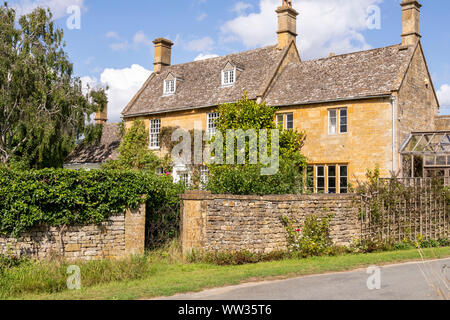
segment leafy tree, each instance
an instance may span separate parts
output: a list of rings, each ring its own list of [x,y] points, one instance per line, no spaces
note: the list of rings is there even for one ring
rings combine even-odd
[[[73,68],[64,49],[63,31],[55,26],[50,11],[39,8],[27,15],[21,16],[17,22],[16,12],[5,3],[0,9],[0,163],[20,162],[23,166],[34,167],[60,167],[73,148],[76,140],[84,136],[94,126],[87,121],[92,113],[105,107],[107,100],[104,90],[87,90],[84,94],[80,79],[73,76]]]
[[[256,133],[256,139],[245,138],[244,153],[245,161],[240,164],[218,164],[209,165],[208,189],[215,193],[250,194],[282,194],[297,193],[302,192],[303,170],[306,166],[306,159],[301,153],[306,133],[293,130],[286,130],[282,128],[277,128],[275,121],[277,109],[264,103],[259,104],[245,96],[236,103],[223,104],[219,108],[220,117],[216,122],[217,129],[224,138],[223,150],[227,150],[227,131],[242,129],[240,133],[236,133],[233,142],[236,147],[238,138],[244,141],[240,136],[245,131],[253,129]],[[279,148],[280,155],[278,172],[272,175],[261,175],[261,169],[265,167],[258,155],[257,163],[250,162],[250,154],[258,148],[261,128],[269,130],[267,137],[270,154],[270,129],[280,129]],[[234,148],[234,162],[238,163],[238,148]],[[228,153],[224,159],[224,163],[230,159]],[[211,143],[218,143],[214,136]]]
[[[149,144],[148,133],[142,120],[135,120],[132,127],[126,130],[125,129],[125,134],[119,147],[119,156],[118,160],[113,160],[106,163],[104,167],[110,169],[127,169],[155,171],[156,168],[161,165],[161,160],[149,148]]]

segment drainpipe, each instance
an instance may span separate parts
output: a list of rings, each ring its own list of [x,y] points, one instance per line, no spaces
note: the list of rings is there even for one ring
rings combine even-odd
[[[396,96],[392,95],[391,97],[392,115],[392,170],[393,174],[396,174],[395,153],[396,155],[396,145],[395,147],[396,140],[395,135],[396,137],[395,126],[395,120],[396,100]]]

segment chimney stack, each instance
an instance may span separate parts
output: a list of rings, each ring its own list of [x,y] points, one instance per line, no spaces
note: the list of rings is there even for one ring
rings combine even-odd
[[[416,0],[403,0],[401,4],[402,8],[402,26],[403,30],[402,37],[402,46],[415,45],[419,41],[421,37],[420,32],[420,9],[422,5]]]
[[[278,15],[278,32],[277,30],[278,38],[278,44],[277,48],[281,50],[282,49],[290,45],[292,41],[296,42],[297,32],[297,16],[300,14],[293,8],[291,0],[282,0],[282,5],[275,11]]]
[[[95,114],[95,124],[98,125],[104,125],[107,123],[108,117],[107,113],[108,113],[107,109],[107,105],[106,104],[102,111],[98,110]]]
[[[155,46],[155,51],[154,72],[156,73],[160,73],[163,69],[164,67],[172,65],[171,64],[171,49],[174,43],[169,40],[163,38],[159,38],[153,41],[153,42]]]

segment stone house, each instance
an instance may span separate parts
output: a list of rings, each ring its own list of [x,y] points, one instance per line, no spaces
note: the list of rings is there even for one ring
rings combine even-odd
[[[435,120],[438,114],[439,104],[421,44],[420,25],[420,2],[415,0],[403,0],[401,4],[403,15],[403,30],[400,43],[386,47],[340,55],[331,54],[326,58],[307,61],[303,60],[296,44],[298,12],[293,7],[291,1],[284,1],[276,11],[278,18],[278,44],[211,59],[175,65],[171,65],[171,41],[161,38],[154,40],[155,48],[154,72],[125,108],[122,113],[126,126],[130,126],[135,119],[143,119],[149,131],[150,147],[161,154],[159,135],[163,127],[178,127],[188,130],[194,129],[194,123],[199,123],[210,132],[215,130],[214,119],[220,116],[216,111],[219,104],[238,101],[246,91],[249,98],[279,108],[275,121],[286,128],[306,131],[307,139],[303,151],[309,161],[308,172],[314,177],[313,192],[338,193],[347,193],[349,181],[364,178],[367,169],[379,165],[382,176],[390,176],[393,171],[407,177],[400,149],[411,133],[450,129],[444,119]],[[180,164],[173,169],[175,178],[189,180],[189,168]]]

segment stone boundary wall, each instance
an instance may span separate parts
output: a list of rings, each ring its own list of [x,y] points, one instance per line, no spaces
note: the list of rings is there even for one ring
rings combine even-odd
[[[11,255],[22,257],[24,256],[36,259],[43,259],[55,257],[63,257],[68,260],[83,260],[116,259],[128,256],[134,254],[144,254],[145,246],[145,230],[146,208],[145,203],[135,210],[127,210],[124,214],[113,216],[99,226],[95,225],[83,226],[72,226],[62,229],[55,227],[42,226],[24,234],[19,239],[0,236],[0,254]]]
[[[253,196],[215,195],[201,191],[190,191],[181,196],[181,239],[184,256],[193,250],[218,251],[237,251],[248,250],[254,252],[269,252],[277,250],[287,250],[287,233],[281,219],[284,215],[297,221],[302,227],[306,216],[313,214],[320,216],[325,216],[331,213],[335,215],[330,224],[332,241],[338,245],[349,245],[355,239],[360,237],[360,230],[361,226],[358,217],[358,205],[359,197],[353,194],[341,195],[287,195]]]
[[[437,116],[435,120],[436,126],[436,130],[441,131],[443,131],[450,130],[450,116]]]

